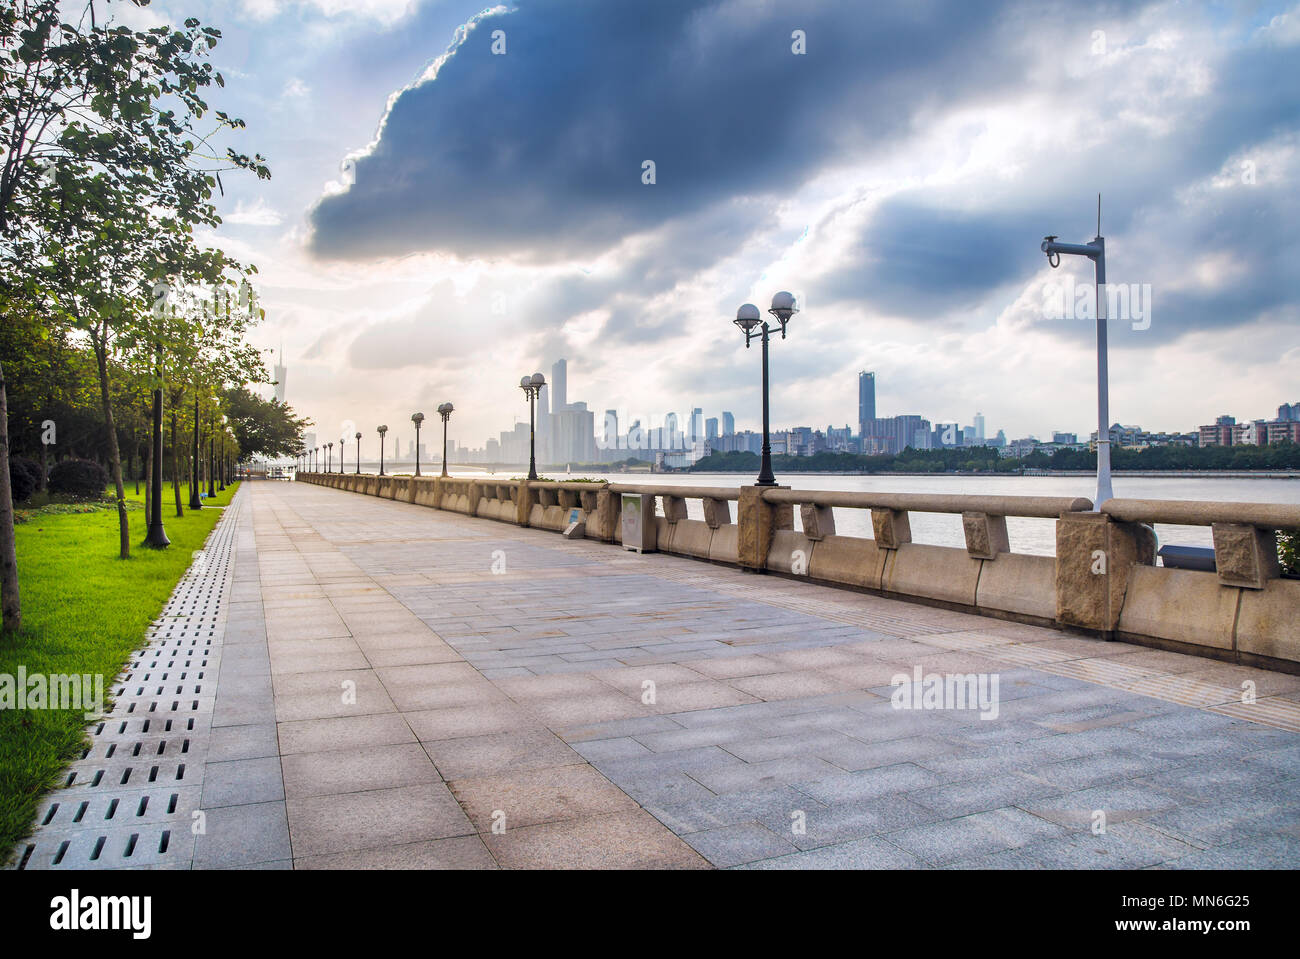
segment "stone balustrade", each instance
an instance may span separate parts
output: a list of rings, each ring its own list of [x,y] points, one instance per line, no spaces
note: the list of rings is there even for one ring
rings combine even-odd
[[[637,484],[298,473],[299,480],[540,529],[564,531],[576,523],[587,538],[643,551],[659,551],[937,605],[1300,673],[1300,580],[1281,579],[1276,555],[1276,530],[1300,527],[1300,505],[1110,499],[1096,512],[1084,498],[794,490],[786,487],[716,487]],[[1210,526],[1218,571],[1205,572],[1157,566],[1153,523]],[[1007,533],[1006,517],[1034,517],[1056,521],[1055,557],[1014,552]],[[948,547],[912,542],[910,513],[959,514],[966,547]],[[869,510],[872,537],[840,535],[836,529],[835,509]],[[686,501],[699,501],[701,519],[690,518]]]

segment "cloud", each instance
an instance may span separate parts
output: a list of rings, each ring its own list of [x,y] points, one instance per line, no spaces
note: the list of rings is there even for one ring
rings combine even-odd
[[[250,205],[242,201],[237,203],[235,211],[222,217],[223,222],[229,224],[260,226],[277,226],[283,221],[282,216],[268,205],[264,199],[259,198],[256,202]]]
[[[807,1],[778,5],[752,0],[712,3],[662,0],[648,17],[640,6],[587,0],[523,1],[514,10],[489,13],[475,20],[430,77],[394,97],[375,143],[356,163],[356,180],[346,192],[322,198],[312,213],[312,250],[324,258],[364,259],[435,249],[460,255],[548,260],[593,254],[635,234],[727,198],[791,191],[829,162],[864,159],[906,132],[916,113],[928,105],[974,99],[1015,80],[1015,67],[985,56],[1001,26],[996,9],[942,1],[888,9]],[[792,52],[794,30],[806,34],[806,55]],[[642,183],[645,161],[655,163],[655,184]],[[505,54],[492,53],[495,32],[504,33]]]

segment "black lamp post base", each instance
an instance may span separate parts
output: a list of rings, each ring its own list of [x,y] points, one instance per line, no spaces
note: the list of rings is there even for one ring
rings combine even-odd
[[[159,524],[150,526],[144,541],[143,545],[150,548],[159,549],[167,548],[171,545],[170,541],[165,532],[163,525]]]

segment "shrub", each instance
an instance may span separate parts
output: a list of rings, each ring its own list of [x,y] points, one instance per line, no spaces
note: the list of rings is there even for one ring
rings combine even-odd
[[[12,492],[12,498],[15,503],[24,501],[31,497],[39,488],[41,471],[39,465],[31,460],[19,457],[11,457],[9,463]]]
[[[1300,529],[1278,530],[1278,548],[1279,558],[1282,574],[1289,578],[1300,578]]]
[[[107,473],[100,464],[89,460],[70,459],[59,462],[49,471],[48,484],[50,492],[67,495],[79,499],[97,499],[102,496],[109,480]]]

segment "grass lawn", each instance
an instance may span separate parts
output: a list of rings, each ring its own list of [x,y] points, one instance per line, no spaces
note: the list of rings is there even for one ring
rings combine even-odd
[[[116,508],[73,514],[58,506],[32,512],[15,528],[24,624],[18,636],[0,638],[0,673],[16,677],[21,665],[28,674],[103,674],[106,698],[114,679],[132,651],[141,646],[148,628],[222,514],[220,509],[206,509],[177,518],[169,485],[164,485],[163,520],[172,547],[158,552],[141,546],[147,526],[143,508],[130,511],[132,558],[120,561]],[[59,780],[62,769],[84,749],[87,725],[80,710],[0,709],[0,861],[7,858],[14,844],[28,833],[41,796]],[[219,507],[228,504],[236,486],[202,502]],[[128,501],[141,506],[143,500],[127,484]],[[188,488],[182,487],[183,502],[188,503]]]

